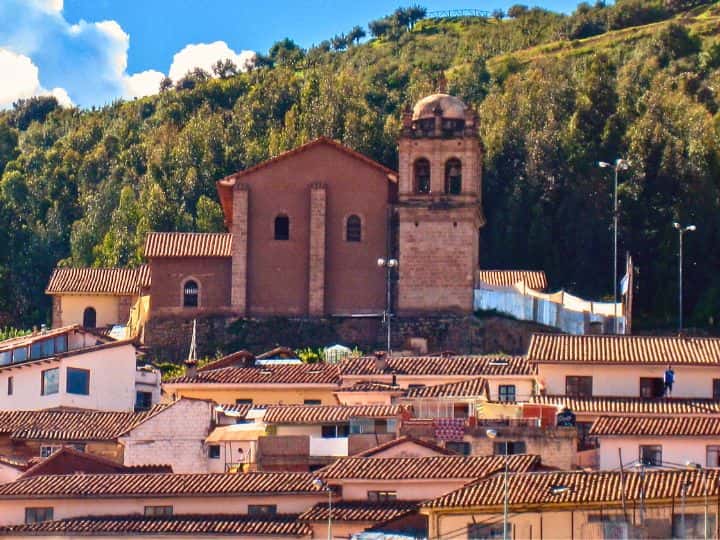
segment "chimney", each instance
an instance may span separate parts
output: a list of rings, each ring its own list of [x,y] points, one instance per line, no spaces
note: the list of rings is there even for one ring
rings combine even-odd
[[[186,377],[195,377],[197,374],[197,361],[195,360],[188,360],[184,362],[184,364],[186,369],[185,374]]]
[[[387,357],[385,351],[376,351],[375,354],[375,362],[374,360],[375,369],[383,374],[387,369]]]

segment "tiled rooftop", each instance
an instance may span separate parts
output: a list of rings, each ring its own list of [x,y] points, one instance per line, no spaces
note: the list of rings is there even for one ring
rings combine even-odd
[[[483,282],[498,287],[509,287],[521,281],[525,282],[528,288],[540,291],[547,289],[547,279],[544,271],[519,270],[479,270],[477,274],[478,279]]]
[[[718,493],[719,469],[709,469],[707,478],[703,477],[706,471],[684,470],[679,471],[657,470],[647,470],[643,472],[625,471],[623,480],[619,471],[600,471],[588,472],[580,471],[534,472],[510,474],[508,486],[510,507],[518,505],[525,507],[535,505],[606,503],[621,503],[623,482],[625,499],[631,501],[640,499],[642,490],[645,500],[680,498],[683,486],[686,486],[688,499],[703,497],[706,489],[711,496]],[[502,507],[504,500],[503,475],[495,475],[421,504],[425,508],[471,508],[482,507],[486,510]]]
[[[140,288],[148,286],[150,278],[148,266],[144,265],[137,268],[55,268],[46,289],[46,294],[71,293],[127,295],[138,294]]]
[[[381,522],[396,518],[411,512],[418,511],[418,502],[398,501],[375,503],[364,501],[340,501],[332,503],[332,521],[341,521]],[[331,513],[327,503],[318,503],[300,515],[298,520],[306,522],[319,521],[327,521]]]
[[[473,376],[524,375],[531,376],[536,373],[535,366],[531,366],[523,356],[450,356],[446,357],[428,356],[415,356],[407,357],[393,356],[387,357],[387,367],[385,371],[377,369],[375,357],[348,358],[343,361],[340,368],[343,375],[362,376],[390,374],[420,376],[436,376],[440,375],[453,376]]]
[[[443,455],[455,455],[457,453],[439,446],[431,442],[426,441],[409,436],[403,436],[378,445],[356,454],[352,457],[371,457],[377,454],[393,448],[400,445],[407,443],[415,444]]]
[[[320,405],[270,405],[267,409],[262,421],[269,424],[314,424],[338,422],[346,422],[353,418],[392,418],[400,416],[404,409],[398,405],[357,405],[353,406],[335,405],[324,406]]]
[[[318,476],[329,479],[398,480],[413,479],[421,480],[462,478],[467,479],[480,478],[504,469],[504,456],[473,456],[451,455],[447,456],[374,458],[370,457],[352,457],[340,458],[317,472]],[[539,456],[529,455],[511,455],[509,461],[509,469],[515,471],[530,471],[539,464]]]
[[[338,392],[393,392],[404,393],[404,390],[397,385],[395,385],[388,383],[369,381],[360,381],[350,386],[345,386],[335,391]]]
[[[228,233],[195,233],[173,232],[152,232],[147,235],[143,254],[148,258],[169,257],[232,257],[232,235]]]
[[[720,414],[720,401],[705,399],[691,399],[669,398],[650,399],[627,397],[596,396],[585,398],[580,398],[561,396],[532,396],[529,401],[532,403],[558,406],[560,408],[567,406],[575,413],[596,414],[646,415],[665,414],[699,415],[710,414]]]
[[[468,397],[487,397],[488,389],[488,384],[486,379],[482,378],[474,378],[461,381],[419,388],[410,388],[405,395],[409,398],[435,398]]]
[[[588,363],[611,364],[647,364],[720,366],[720,338],[700,338],[657,336],[593,335],[534,334],[531,339],[527,356],[530,363]]]
[[[335,385],[339,383],[340,379],[337,366],[330,364],[283,364],[270,366],[239,368],[231,367],[199,372],[193,377],[184,376],[170,380],[166,384],[253,384],[312,384]]]
[[[297,515],[278,515],[263,517],[232,514],[202,515],[189,515],[162,517],[147,517],[135,515],[121,516],[101,516],[81,517],[31,524],[0,527],[0,534],[36,536],[53,535],[108,535],[112,536],[125,535],[187,535],[191,538],[201,535],[239,535],[300,538],[310,537],[312,530],[307,524],[299,522]]]
[[[652,436],[685,437],[695,436],[716,437],[720,436],[720,416],[687,417],[683,416],[647,416],[643,417],[635,416],[617,416],[611,417],[601,416],[593,424],[590,434],[594,436]]]
[[[35,476],[0,485],[0,498],[54,497],[58,496],[83,498],[104,497],[154,497],[200,495],[205,496],[213,496],[247,494],[251,495],[281,493],[296,493],[300,494],[315,493],[320,490],[313,482],[314,476],[308,473],[282,472],[250,472],[241,474],[204,473],[190,474],[104,474],[82,475],[55,475]]]

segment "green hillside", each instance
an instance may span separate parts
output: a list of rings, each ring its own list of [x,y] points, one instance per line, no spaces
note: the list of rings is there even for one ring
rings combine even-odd
[[[108,266],[139,264],[144,236],[149,230],[222,231],[222,217],[215,191],[215,180],[321,135],[332,137],[392,167],[396,167],[396,140],[403,108],[442,85],[478,109],[485,152],[483,203],[488,222],[482,238],[482,266],[490,268],[539,268],[547,271],[552,285],[595,299],[611,295],[611,176],[595,164],[624,156],[633,164],[620,178],[620,250],[630,250],[639,269],[636,314],[639,324],[672,327],[675,319],[677,276],[677,234],[671,225],[674,220],[699,226],[686,240],[686,319],[696,327],[720,326],[720,7],[719,3],[623,0],[612,6],[580,4],[570,17],[520,5],[493,17],[427,18],[413,22],[396,15],[369,25],[380,36],[361,42],[340,36],[304,51],[290,40],[277,43],[248,74],[220,68],[218,79],[196,71],[157,95],[96,110],[60,109],[50,97],[22,101],[0,117],[0,327],[36,325],[49,319],[49,302],[42,292],[52,269],[56,264]]]

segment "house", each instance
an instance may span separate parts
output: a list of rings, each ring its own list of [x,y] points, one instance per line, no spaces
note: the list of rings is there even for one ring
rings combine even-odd
[[[338,402],[343,405],[390,405],[395,399],[404,395],[405,390],[396,384],[380,382],[366,381],[360,381],[348,386],[344,386],[336,390],[334,393]]]
[[[481,377],[486,378],[489,389],[489,398],[494,401],[526,401],[534,394],[535,380],[535,367],[527,362],[526,357],[493,355],[479,356],[411,356],[377,355],[345,359],[340,365],[343,389],[351,387],[357,383],[366,382],[394,384],[403,389],[450,383]]]
[[[313,531],[312,538],[324,538],[329,537],[327,530],[330,517],[332,538],[352,538],[352,536],[378,524],[393,520],[413,516],[421,518],[422,526],[412,530],[406,528],[402,531],[406,534],[416,534],[424,539],[426,530],[424,517],[418,515],[418,503],[405,501],[386,501],[380,502],[358,501],[336,501],[330,508],[327,502],[318,503],[298,516],[298,521],[305,523],[311,527]]]
[[[581,471],[521,472],[508,474],[507,497],[509,511],[508,534],[510,538],[544,538],[561,539],[584,538],[706,538],[717,537],[717,511],[719,470],[610,471],[585,472]],[[503,536],[503,509],[506,498],[504,475],[497,474],[420,504],[420,512],[428,518],[428,538],[464,537],[469,538],[490,538]],[[706,514],[708,530],[705,536]]]
[[[250,472],[242,474],[162,474],[83,474],[34,476],[17,480],[0,486],[0,525],[10,525],[84,517],[135,516],[207,515],[220,514],[239,515],[298,514],[327,498],[313,475],[307,473],[269,472]]]
[[[340,377],[337,365],[320,363],[318,364],[284,364],[268,366],[238,367],[227,367],[191,373],[168,381],[163,385],[165,393],[177,397],[187,397],[212,400],[217,403],[296,404],[314,404],[331,405],[337,403],[333,393],[339,387]]]
[[[455,452],[427,441],[407,436],[401,436],[358,453],[352,455],[355,457],[371,457],[375,458],[392,457],[423,457],[449,455],[455,455]]]
[[[57,328],[72,325],[81,325],[86,328],[107,328],[117,325],[126,326],[130,318],[131,310],[144,290],[149,287],[150,274],[148,266],[144,265],[137,268],[73,268],[59,267],[53,271],[45,292],[52,297],[52,327]]]
[[[585,398],[593,396],[635,397],[653,399],[663,397],[663,378],[665,370],[671,365],[675,373],[675,383],[672,390],[672,398],[699,398],[720,400],[720,377],[717,372],[720,365],[720,338],[700,338],[661,336],[590,335],[582,336],[553,334],[534,334],[531,339],[526,360],[536,367],[540,384],[546,394]]]
[[[83,328],[78,325],[69,326],[38,332],[0,342],[0,410],[23,410],[65,407],[98,410],[131,411],[140,403],[145,409],[158,402],[160,395],[160,379],[157,370],[144,369],[140,374],[136,367],[137,350],[133,341],[127,340],[117,341],[109,337]]]
[[[690,463],[703,467],[720,467],[720,416],[628,416],[616,417],[602,416],[597,419],[590,430],[590,435],[597,439],[599,447],[599,465],[601,469],[614,469],[622,465],[641,463],[648,466],[682,467]]]

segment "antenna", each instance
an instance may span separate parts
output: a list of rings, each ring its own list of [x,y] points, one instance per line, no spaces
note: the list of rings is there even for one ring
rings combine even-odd
[[[196,362],[197,360],[196,334],[196,319],[193,319],[193,325],[191,341],[188,357],[188,362]]]

